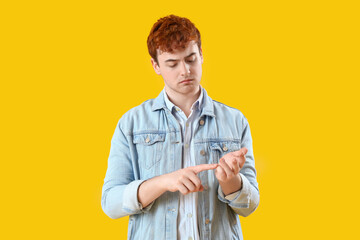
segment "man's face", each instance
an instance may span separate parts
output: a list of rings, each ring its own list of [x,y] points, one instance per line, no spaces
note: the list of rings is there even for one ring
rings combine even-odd
[[[199,86],[202,75],[202,68],[203,58],[196,43],[194,41],[190,41],[185,49],[175,50],[171,53],[167,52],[160,52],[158,49],[158,63],[153,59],[151,59],[152,64],[156,73],[162,76],[164,80],[165,84],[165,89],[167,93],[173,96],[178,95],[178,94],[183,95],[194,94],[199,90]]]

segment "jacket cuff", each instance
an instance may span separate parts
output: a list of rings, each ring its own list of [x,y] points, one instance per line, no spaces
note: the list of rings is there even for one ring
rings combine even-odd
[[[138,190],[139,186],[146,180],[135,180],[130,183],[126,186],[124,190],[123,201],[123,209],[130,214],[146,213],[150,210],[154,202],[154,201],[145,208],[143,208],[141,203],[138,200]]]
[[[218,193],[218,199],[232,207],[239,208],[248,208],[250,204],[251,194],[251,185],[248,179],[241,173],[239,173],[242,180],[242,189],[236,192],[229,195],[225,196],[220,185],[219,184]]]

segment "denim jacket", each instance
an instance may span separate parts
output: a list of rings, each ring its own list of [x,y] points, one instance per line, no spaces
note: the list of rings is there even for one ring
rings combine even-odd
[[[137,196],[138,187],[144,181],[152,177],[172,172],[181,168],[182,158],[182,142],[180,126],[165,104],[163,90],[156,99],[151,99],[130,110],[122,116],[117,125],[112,139],[107,171],[104,181],[101,204],[104,211],[108,216],[114,219],[129,215],[128,239],[163,239],[172,240],[177,238],[177,219],[179,203],[179,192],[166,192],[144,209],[139,202]],[[242,179],[243,187],[231,201],[226,199],[216,178],[213,171],[203,171],[198,174],[204,188],[204,192],[198,192],[198,223],[200,239],[243,239],[241,227],[238,215],[247,216],[255,210],[259,203],[259,193],[254,160],[251,134],[247,120],[239,110],[227,106],[211,99],[203,88],[204,93],[203,108],[196,126],[193,138],[195,149],[195,164],[217,163],[222,156],[229,152],[236,151],[243,147],[247,147],[246,161],[239,173]]]

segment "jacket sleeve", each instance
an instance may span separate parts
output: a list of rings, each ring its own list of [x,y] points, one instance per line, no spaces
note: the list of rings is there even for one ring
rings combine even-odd
[[[152,204],[145,208],[139,203],[137,195],[138,189],[140,185],[144,180],[140,180],[135,178],[136,175],[134,169],[136,168],[136,164],[134,164],[131,152],[131,147],[127,138],[121,129],[119,121],[111,141],[110,154],[108,160],[108,166],[102,190],[102,194],[101,205],[103,210],[109,217],[114,219],[130,215],[142,213],[150,210]]]
[[[225,197],[223,193],[220,184],[218,190],[218,196],[219,200],[227,204],[238,214],[245,217],[251,214],[258,207],[260,198],[257,180],[256,179],[256,173],[254,157],[253,152],[252,140],[249,125],[245,117],[243,123],[244,128],[243,128],[241,140],[241,148],[245,147],[249,150],[245,156],[246,160],[245,163],[241,169],[239,174],[242,180],[242,189],[234,194],[229,195]]]

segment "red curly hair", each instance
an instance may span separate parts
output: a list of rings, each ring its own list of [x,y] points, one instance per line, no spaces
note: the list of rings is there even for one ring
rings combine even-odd
[[[170,15],[159,19],[153,26],[148,37],[147,42],[148,50],[151,57],[158,63],[157,58],[157,49],[163,52],[172,52],[177,49],[185,49],[187,45],[190,41],[194,41],[198,45],[200,54],[201,54],[201,39],[199,30],[195,26],[189,19],[173,15]]]

